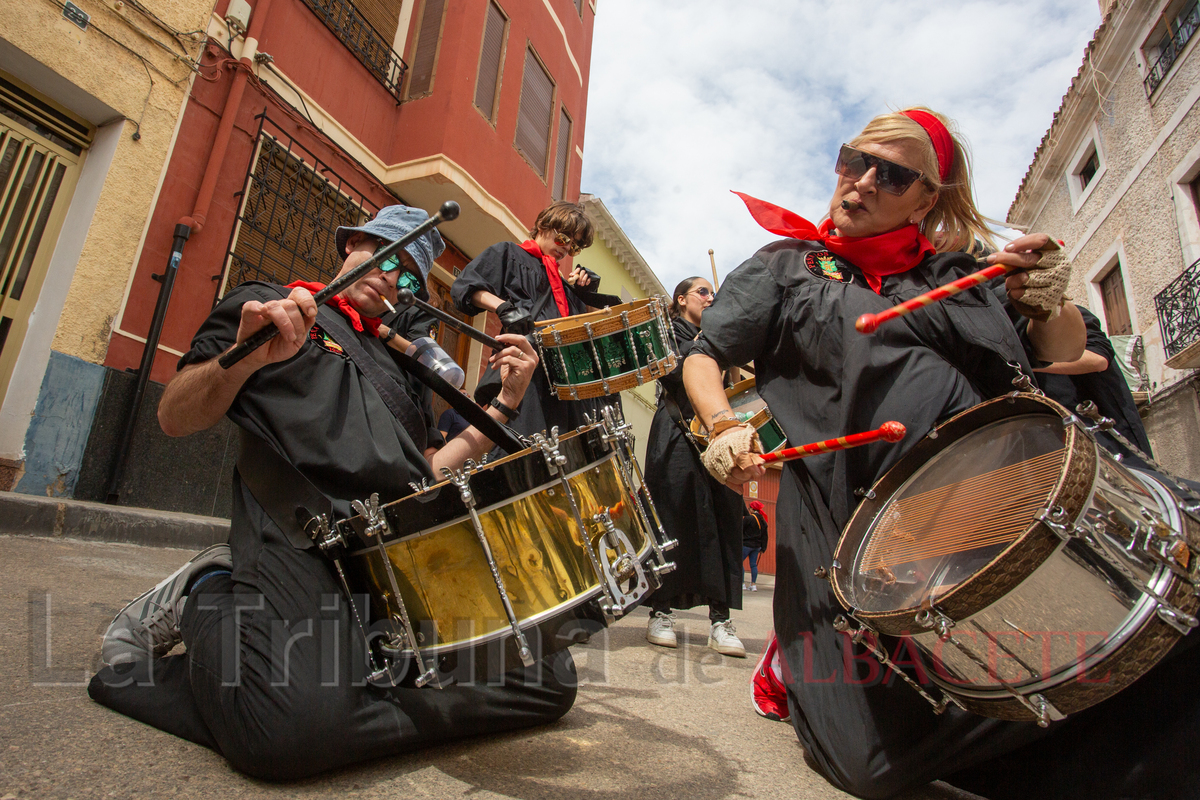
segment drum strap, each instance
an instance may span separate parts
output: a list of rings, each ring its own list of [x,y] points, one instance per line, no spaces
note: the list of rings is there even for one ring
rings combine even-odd
[[[703,451],[687,423],[683,418],[682,412],[678,404],[667,389],[660,382],[659,389],[664,407],[672,420],[681,431],[698,455],[702,455]]]
[[[315,544],[304,530],[297,514],[298,509],[306,509],[309,515],[324,515],[332,522],[333,503],[305,477],[301,472],[262,438],[239,427],[239,452],[237,470],[242,482],[271,519],[283,532],[290,543],[299,549],[309,549]]]

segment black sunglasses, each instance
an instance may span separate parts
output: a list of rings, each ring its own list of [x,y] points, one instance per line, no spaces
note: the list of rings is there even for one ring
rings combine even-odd
[[[898,196],[904,194],[917,180],[925,178],[923,172],[909,168],[843,144],[840,150],[835,168],[836,173],[852,181],[857,181],[873,167],[876,171],[876,184],[879,189]]]

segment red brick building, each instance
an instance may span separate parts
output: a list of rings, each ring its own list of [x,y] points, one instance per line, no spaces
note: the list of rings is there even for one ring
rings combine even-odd
[[[589,0],[217,0],[165,168],[120,307],[114,310],[90,427],[78,452],[39,451],[59,441],[49,415],[31,426],[26,462],[52,461],[65,476],[53,494],[226,516],[233,430],[227,422],[178,446],[159,432],[153,408],[194,332],[226,289],[248,279],[328,281],[341,265],[332,234],[338,225],[363,223],[384,205],[400,202],[434,211],[447,199],[460,203],[462,216],[440,228],[449,247],[436,264],[429,289],[435,301],[446,298],[455,273],[484,248],[501,240],[522,240],[539,211],[555,199],[578,200],[595,5]],[[480,346],[442,327],[443,346],[467,368],[469,384],[478,378]],[[156,343],[148,383],[139,383],[133,373],[143,361],[148,341]],[[42,494],[37,476],[27,470],[19,491]],[[41,399],[61,392],[50,369],[41,387]],[[128,411],[143,393],[134,425]]]

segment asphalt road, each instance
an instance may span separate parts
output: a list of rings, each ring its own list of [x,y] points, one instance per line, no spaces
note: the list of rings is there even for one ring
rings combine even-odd
[[[752,712],[748,682],[771,625],[771,586],[763,582],[732,617],[751,656],[743,660],[724,657],[707,648],[707,608],[679,613],[680,648],[671,651],[645,643],[646,612],[640,609],[573,651],[582,684],[574,709],[554,725],[521,732],[476,738],[408,755],[374,761],[292,784],[269,784],[239,775],[214,753],[114,713],[90,701],[84,688],[98,660],[102,633],[115,611],[191,557],[185,550],[51,538],[0,536],[0,615],[5,631],[0,647],[0,798],[255,798],[259,797],[420,798],[623,800],[749,798],[847,798],[807,766],[791,726],[762,719]],[[973,797],[937,783],[904,796],[904,800],[957,800]]]

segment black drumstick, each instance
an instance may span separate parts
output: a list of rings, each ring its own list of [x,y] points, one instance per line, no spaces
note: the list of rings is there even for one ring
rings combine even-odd
[[[459,205],[452,201],[446,201],[437,213],[397,240],[378,250],[366,261],[331,281],[326,287],[312,297],[319,306],[362,278],[376,267],[439,224],[457,218],[460,212]],[[222,368],[227,369],[237,363],[249,354],[278,335],[279,329],[273,324],[269,324],[220,357],[217,361]]]
[[[397,305],[406,307],[414,306],[428,313],[462,333],[496,350],[502,350],[506,345],[493,337],[459,320],[437,308],[415,297],[410,289],[399,289],[397,293]]]

